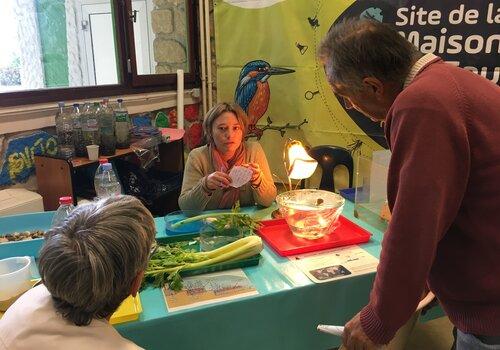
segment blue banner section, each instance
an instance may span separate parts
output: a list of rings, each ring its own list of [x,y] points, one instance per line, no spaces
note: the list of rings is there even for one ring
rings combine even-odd
[[[348,18],[367,18],[394,25],[401,35],[416,46],[422,53],[434,53],[450,63],[465,68],[490,80],[499,85],[500,69],[498,58],[500,51],[500,35],[497,28],[500,23],[500,6],[496,5],[491,1],[471,0],[463,3],[447,1],[438,2],[429,0],[358,0],[347,8],[332,25],[339,23]],[[361,129],[375,141],[383,147],[387,147],[382,127],[372,122],[355,109],[350,109],[345,111]]]
[[[2,160],[0,164],[3,164],[0,174],[0,186],[11,185],[17,182],[24,182],[35,172],[34,159],[34,155],[46,154],[53,155],[57,154],[57,140],[55,136],[43,131],[38,131],[31,134],[17,137],[9,140]]]
[[[498,59],[500,52],[500,35],[497,30],[500,23],[500,5],[498,1],[473,0],[460,2],[450,1],[408,0],[357,0],[334,22],[338,23],[347,17],[369,18],[394,25],[400,33],[424,53],[434,53],[449,62],[481,75],[497,84],[500,84],[500,63]]]

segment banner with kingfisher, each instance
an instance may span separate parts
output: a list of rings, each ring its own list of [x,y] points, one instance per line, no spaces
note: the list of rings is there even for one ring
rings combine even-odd
[[[360,154],[370,157],[372,152],[387,147],[381,126],[352,109],[346,110],[330,89],[316,54],[319,43],[331,26],[345,18],[369,18],[395,25],[399,32],[425,53],[433,52],[452,64],[459,65],[499,84],[500,69],[498,59],[500,51],[500,36],[497,29],[500,22],[500,6],[495,1],[439,2],[431,0],[349,0],[214,0],[216,60],[217,64],[217,101],[236,101],[250,116],[250,136],[259,139],[264,148],[273,172],[283,175],[282,152],[284,142],[289,138],[298,139],[311,146],[332,145],[349,148],[355,157]]]

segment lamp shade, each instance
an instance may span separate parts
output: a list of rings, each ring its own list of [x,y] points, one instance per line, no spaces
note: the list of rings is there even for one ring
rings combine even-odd
[[[291,179],[304,179],[309,178],[313,174],[316,169],[317,165],[317,161],[309,156],[301,143],[297,141],[289,143],[288,152],[288,161],[290,165],[288,173],[288,177]]]

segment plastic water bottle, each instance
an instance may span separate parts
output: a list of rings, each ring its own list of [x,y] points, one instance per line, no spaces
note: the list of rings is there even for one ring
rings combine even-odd
[[[61,226],[67,217],[74,208],[73,203],[73,198],[70,196],[66,196],[64,197],[60,197],[59,202],[59,207],[53,217],[52,223],[52,227],[54,227]]]
[[[56,130],[58,141],[58,155],[64,158],[69,158],[74,157],[75,152],[73,138],[73,122],[69,113],[65,112],[64,107],[64,102],[58,102],[58,111],[55,118],[56,124]]]
[[[83,136],[81,115],[80,110],[80,105],[77,103],[73,104],[73,109],[71,114],[71,118],[73,123],[73,138],[75,150],[75,155],[78,157],[83,157],[87,156],[86,146],[85,145]]]
[[[100,144],[99,119],[97,112],[97,107],[99,103],[92,105],[87,102],[85,102],[81,118],[82,126],[82,130],[84,141],[85,146],[94,144],[95,146]]]
[[[123,103],[123,99],[117,99],[118,104],[114,111],[115,126],[116,142],[116,147],[121,149],[130,147],[130,125],[131,123],[127,108],[125,106]]]
[[[100,145],[100,154],[107,156],[114,155],[116,150],[115,122],[113,110],[109,103],[109,99],[105,98],[104,97],[102,105],[98,107],[99,120],[100,130],[100,136],[101,140]]]
[[[121,186],[111,165],[106,159],[99,159],[100,164],[96,172],[94,179],[94,185],[97,197],[100,199],[110,196],[116,196],[121,194]]]

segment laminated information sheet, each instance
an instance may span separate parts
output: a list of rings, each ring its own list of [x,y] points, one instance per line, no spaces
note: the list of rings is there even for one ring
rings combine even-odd
[[[357,245],[343,247],[304,254],[295,255],[288,257],[290,261],[315,283],[321,283],[350,277],[375,272],[378,264],[378,259],[374,257]]]
[[[258,294],[258,292],[247,277],[242,269],[234,269],[220,272],[206,274],[183,278],[183,286],[182,290],[176,292],[164,287],[163,292],[166,304],[169,312],[181,310],[223,301],[231,300]]]

